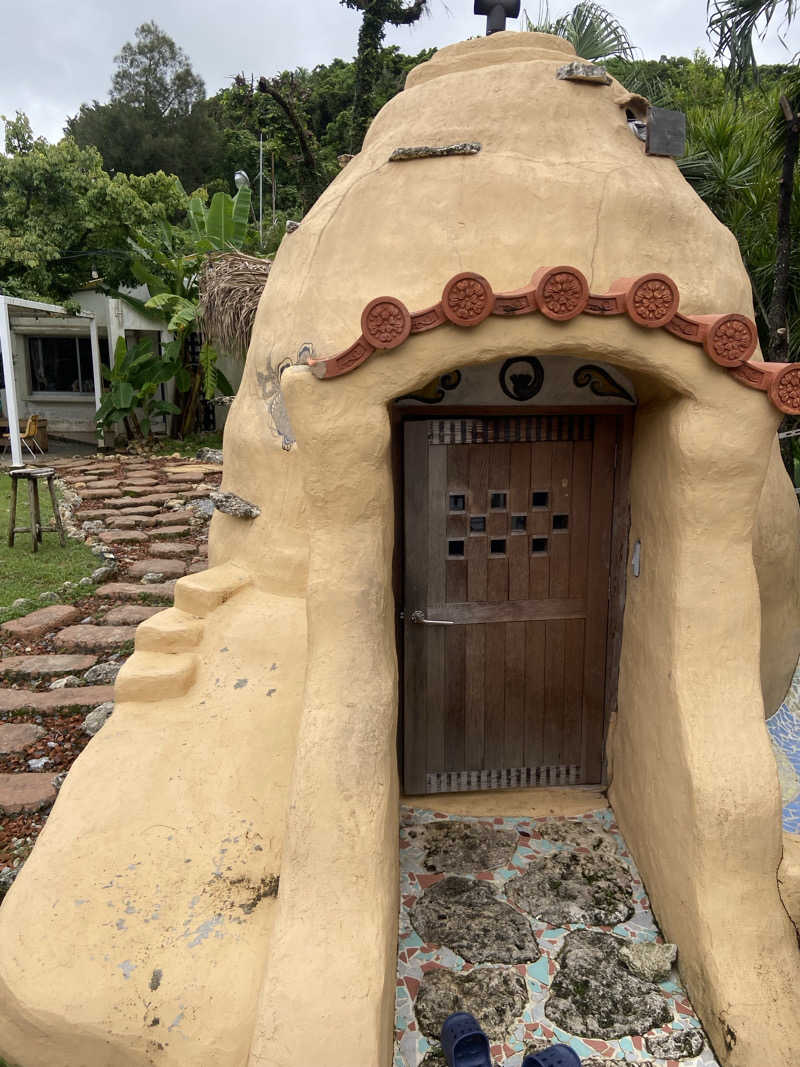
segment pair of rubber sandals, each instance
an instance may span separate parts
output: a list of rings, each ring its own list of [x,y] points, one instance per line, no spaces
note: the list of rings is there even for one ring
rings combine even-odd
[[[443,1024],[441,1034],[441,1043],[449,1067],[492,1067],[489,1042],[474,1016],[466,1012],[457,1012],[450,1015]],[[558,1044],[525,1057],[522,1067],[580,1067],[580,1060],[576,1053],[566,1045]]]

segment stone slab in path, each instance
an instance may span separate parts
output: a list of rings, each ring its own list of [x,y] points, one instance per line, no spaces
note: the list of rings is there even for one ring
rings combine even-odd
[[[104,490],[100,489],[83,489],[80,493],[81,498],[85,500],[103,500],[117,498],[122,498],[122,492],[117,488]]]
[[[0,678],[41,678],[72,674],[86,670],[97,662],[97,656],[91,655],[38,654],[40,655],[6,657],[0,660]]]
[[[103,508],[101,509],[93,509],[87,510],[81,509],[77,515],[78,521],[90,521],[103,520],[117,513],[113,509]]]
[[[54,639],[54,644],[61,649],[79,651],[108,651],[116,649],[125,643],[133,640],[135,636],[135,625],[115,625],[101,626],[89,624],[80,624],[67,627],[59,632]]]
[[[190,527],[184,525],[175,525],[171,526],[166,526],[154,527],[150,535],[152,538],[165,539],[179,538],[191,533]]]
[[[191,519],[196,518],[195,513],[188,509],[183,510],[178,510],[163,512],[155,517],[155,526],[182,524],[188,523]]]
[[[40,738],[45,732],[43,728],[31,723],[0,723],[0,753],[4,754],[24,751],[26,747]]]
[[[113,626],[135,626],[163,610],[163,606],[151,605],[143,605],[127,604],[110,609],[104,619],[105,624]]]
[[[167,582],[144,585],[136,583],[127,583],[121,582],[105,584],[97,588],[96,595],[102,598],[149,602],[166,603],[171,602],[174,596],[175,581],[167,581]]]
[[[52,783],[52,775],[45,772],[33,773],[0,774],[0,812],[7,814],[14,814],[22,812],[35,812],[52,803],[56,796],[56,790]]]
[[[36,610],[20,618],[11,620],[3,624],[0,628],[4,636],[20,640],[34,640],[58,628],[69,625],[82,615],[79,609],[71,605],[54,604]]]
[[[106,544],[121,543],[145,543],[148,539],[147,535],[139,531],[131,530],[125,530],[111,529],[99,534],[99,540]]]
[[[140,505],[122,508],[117,513],[122,516],[146,516],[153,517],[159,515],[160,507],[153,505]]]
[[[173,558],[188,555],[194,556],[198,554],[197,547],[194,542],[188,541],[174,540],[176,541],[166,541],[162,544],[158,544],[158,551],[164,557]]]
[[[139,577],[147,573],[160,573],[168,577],[180,577],[186,573],[186,564],[179,560],[155,557],[138,560],[130,566],[128,572],[130,576]]]
[[[35,711],[43,713],[54,712],[66,712],[84,710],[113,699],[113,685],[98,685],[40,691],[13,689],[0,689],[0,713]]]
[[[144,528],[148,528],[154,525],[154,520],[151,516],[137,515],[119,515],[111,519],[109,523],[109,530],[132,530],[139,527]]]

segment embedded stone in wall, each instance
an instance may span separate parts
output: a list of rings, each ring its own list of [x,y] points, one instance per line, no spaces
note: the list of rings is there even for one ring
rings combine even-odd
[[[257,506],[230,492],[212,491],[209,495],[216,509],[224,513],[238,518],[251,519],[258,517],[261,513],[261,509]]]
[[[481,144],[477,142],[461,142],[452,145],[444,146],[421,146],[401,147],[395,148],[389,158],[389,162],[405,161],[426,158],[437,158],[461,155],[473,155],[481,151]]]
[[[429,871],[439,871],[451,874],[465,874],[507,866],[519,843],[519,835],[514,831],[498,830],[486,824],[452,821],[425,824],[423,829],[425,852],[424,868]]]
[[[541,859],[532,860],[529,869],[522,875],[506,884],[506,893],[510,901],[531,915],[540,918],[555,927],[580,923],[591,926],[613,926],[628,919],[634,912],[630,876],[627,870],[607,853],[587,854],[569,849]]]
[[[458,974],[446,969],[431,971],[424,975],[415,1004],[415,1013],[419,1027],[426,1036],[439,1040],[442,1024],[453,1011],[467,1011],[474,1015],[490,1040],[502,1040],[525,1009],[528,1001],[528,993],[525,979],[511,967],[478,967],[465,974]]]
[[[640,1035],[672,1021],[672,1010],[657,986],[631,975],[620,957],[620,950],[624,943],[623,939],[598,931],[578,930],[568,933],[557,957],[559,969],[553,980],[545,1009],[546,1017],[570,1033],[584,1037],[613,1039],[632,1034]]]
[[[666,1034],[659,1034],[645,1039],[646,1049],[651,1055],[669,1060],[683,1059],[697,1056],[702,1052],[705,1042],[702,1032],[696,1029]]]
[[[557,79],[579,81],[605,85],[609,85],[613,82],[605,67],[601,65],[577,61],[573,61],[558,68],[556,75]]]
[[[487,883],[459,877],[447,877],[426,890],[410,913],[411,923],[424,942],[446,946],[471,963],[525,963],[537,960],[541,954],[528,919],[498,898]]]

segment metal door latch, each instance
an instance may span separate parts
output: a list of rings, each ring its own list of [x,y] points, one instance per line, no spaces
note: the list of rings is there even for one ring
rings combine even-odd
[[[416,610],[411,614],[410,621],[415,624],[419,624],[439,626],[448,626],[454,624],[451,620],[438,620],[425,618],[424,611],[420,610]]]

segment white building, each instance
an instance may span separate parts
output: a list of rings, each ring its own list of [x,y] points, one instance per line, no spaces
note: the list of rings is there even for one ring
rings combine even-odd
[[[95,388],[91,356],[89,319],[75,316],[54,316],[30,310],[15,313],[10,324],[18,413],[23,422],[32,414],[46,420],[48,436],[90,442],[96,441],[95,420]],[[124,336],[129,345],[148,338],[157,353],[173,335],[160,327],[157,321],[144,315],[123,300],[87,288],[72,295],[83,310],[94,315],[97,328],[101,362],[109,366],[119,336]],[[236,388],[241,377],[242,365],[222,358],[220,367]],[[0,413],[5,421],[8,413],[0,364]],[[227,408],[219,405],[215,407],[218,427],[223,425]],[[131,291],[131,295],[145,301],[149,294],[144,286]],[[155,433],[166,431],[164,418],[156,420]],[[166,398],[171,399],[172,383],[167,386]]]

